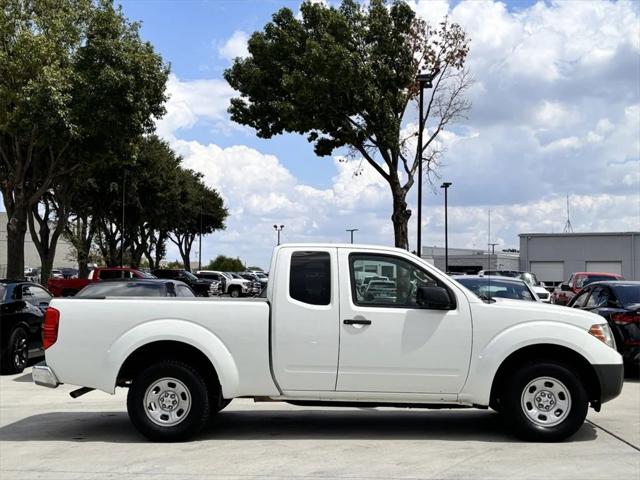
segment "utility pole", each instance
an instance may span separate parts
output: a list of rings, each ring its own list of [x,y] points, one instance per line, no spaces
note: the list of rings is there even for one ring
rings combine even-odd
[[[441,186],[445,192],[445,273],[448,272],[448,213],[448,189],[452,184],[452,182],[443,182]]]
[[[354,242],[354,232],[359,231],[359,229],[346,229],[347,232],[350,232],[350,241],[352,245]]]
[[[199,242],[199,246],[198,265],[199,265],[198,269],[201,270],[202,268],[202,261],[201,263],[202,255],[202,243],[203,221],[203,212],[202,201],[201,199],[200,206],[200,227]]]

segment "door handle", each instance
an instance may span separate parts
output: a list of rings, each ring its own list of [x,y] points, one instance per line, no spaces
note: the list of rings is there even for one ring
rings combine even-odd
[[[346,319],[342,322],[346,325],[369,325],[372,323],[371,320],[363,319]]]

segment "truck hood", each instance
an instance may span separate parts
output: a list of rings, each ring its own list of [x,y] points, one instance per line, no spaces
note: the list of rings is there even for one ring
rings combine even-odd
[[[502,312],[508,312],[510,317],[518,320],[518,323],[530,321],[557,321],[573,325],[588,330],[592,325],[607,322],[604,318],[598,315],[578,309],[538,302],[507,299],[501,299],[493,303],[483,305],[489,309]]]

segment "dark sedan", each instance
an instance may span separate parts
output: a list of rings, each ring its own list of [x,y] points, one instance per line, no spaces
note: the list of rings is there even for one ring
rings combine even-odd
[[[469,275],[467,276],[453,276],[452,278],[473,292],[482,299],[490,302],[497,298],[502,298],[529,301],[540,301],[540,300],[530,286],[522,280],[508,277],[482,276]]]
[[[597,314],[605,318],[609,324],[614,335],[618,351],[622,354],[626,363],[640,367],[640,281],[608,281],[606,282],[594,282],[583,288],[569,303],[570,307],[583,309]]]
[[[159,297],[195,297],[194,293],[189,286],[180,281],[161,279],[131,279],[129,280],[115,280],[111,281],[107,280],[100,282],[90,284],[75,295],[75,298],[94,298],[132,296],[141,297],[146,297],[150,296]]]
[[[43,356],[44,352],[42,348],[42,326],[45,312],[52,297],[46,289],[36,283],[23,281],[0,280],[0,366],[3,373],[18,373],[22,372],[31,358]]]

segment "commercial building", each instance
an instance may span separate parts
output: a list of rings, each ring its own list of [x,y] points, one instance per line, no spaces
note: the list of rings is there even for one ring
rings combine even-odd
[[[0,212],[0,278],[5,278],[8,255],[7,248],[7,228],[8,216],[6,212]],[[71,245],[62,238],[60,238],[57,244],[54,268],[75,267],[76,263],[73,259]],[[30,232],[28,230],[25,237],[24,257],[25,255],[25,267],[33,267],[40,268],[41,264],[38,252],[32,240]]]
[[[448,248],[448,271],[454,273],[474,274],[482,270],[519,270],[519,257],[518,253],[497,251],[490,254],[485,250],[478,249]],[[441,270],[445,271],[445,249],[442,247],[422,247],[422,258],[431,263]]]
[[[559,234],[525,233],[519,235],[520,241],[520,269],[531,271],[543,282],[555,285],[567,280],[573,272],[586,271],[608,272],[622,274],[627,280],[640,280],[640,232],[610,232],[606,233],[565,233]]]

